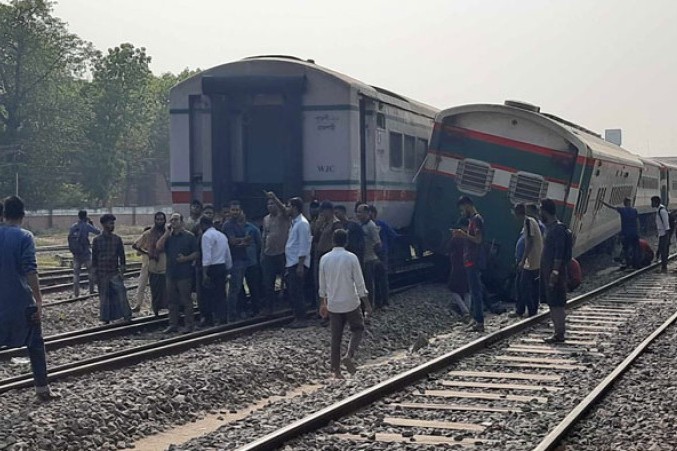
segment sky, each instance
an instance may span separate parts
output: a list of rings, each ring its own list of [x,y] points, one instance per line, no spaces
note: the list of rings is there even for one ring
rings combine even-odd
[[[674,0],[347,0],[332,1],[320,0],[60,0],[55,7],[55,15],[67,22],[70,30],[102,50],[127,42],[148,49],[153,73],[178,72],[185,68],[208,68],[250,56],[266,54],[284,54],[313,59],[321,65],[442,109],[468,103],[501,103],[508,98],[539,105],[544,110],[601,133],[607,128],[622,128],[624,148],[644,156],[677,156],[677,124],[674,107],[677,103],[677,4]]]

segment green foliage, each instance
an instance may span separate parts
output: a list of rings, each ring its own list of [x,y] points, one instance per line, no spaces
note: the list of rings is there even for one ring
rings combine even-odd
[[[127,203],[130,192],[142,190],[148,174],[159,171],[169,178],[168,97],[170,87],[193,73],[186,70],[178,75],[164,74],[156,78],[149,69],[150,58],[144,49],[125,43],[104,53],[94,50],[91,44],[69,32],[65,23],[53,15],[53,2],[46,0],[13,0],[8,3],[0,3],[0,196],[14,192],[15,174],[19,173],[19,191],[30,207],[100,205],[115,202]]]

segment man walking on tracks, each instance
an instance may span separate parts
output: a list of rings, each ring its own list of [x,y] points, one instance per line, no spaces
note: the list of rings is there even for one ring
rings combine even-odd
[[[28,231],[20,227],[25,214],[23,200],[14,196],[4,199],[4,215],[5,221],[0,228],[0,301],[0,347],[27,347],[34,379],[36,394],[39,400],[46,401],[58,397],[50,391],[47,379],[46,356],[41,326],[41,314],[42,298],[40,292],[33,235]]]
[[[68,239],[68,243],[69,249],[73,256],[73,274],[74,272],[73,285],[74,297],[78,297],[80,290],[80,278],[81,268],[83,264],[89,273],[89,291],[91,295],[94,291],[94,278],[91,273],[92,257],[91,248],[89,240],[89,234],[99,235],[102,231],[93,226],[91,219],[89,219],[85,210],[78,211],[78,222],[74,223],[69,230]]]
[[[546,302],[549,306],[554,329],[554,335],[543,340],[547,343],[560,343],[565,341],[565,314],[567,287],[566,289],[568,265],[572,257],[572,236],[566,225],[559,221],[556,215],[556,206],[553,200],[544,198],[541,202],[541,216],[546,226],[546,232],[541,261],[541,270],[540,274]]]
[[[661,204],[661,200],[659,196],[652,196],[651,201],[652,207],[657,209],[655,219],[656,227],[659,240],[657,253],[660,257],[661,261],[661,273],[667,273],[667,268],[670,240],[671,228],[669,215],[666,207]]]
[[[92,245],[92,272],[96,274],[100,301],[100,319],[107,324],[114,320],[122,318],[127,322],[131,321],[132,312],[128,302],[127,293],[123,277],[125,272],[126,258],[122,239],[114,233],[116,217],[111,214],[105,214],[99,219],[103,229],[102,234],[94,238]]]
[[[471,307],[474,323],[470,328],[471,331],[480,332],[484,332],[483,298],[484,298],[483,288],[481,280],[481,272],[486,268],[486,257],[483,251],[484,227],[484,221],[482,217],[475,208],[474,203],[468,196],[461,196],[456,204],[460,210],[462,216],[467,218],[469,222],[467,231],[460,229],[453,229],[453,236],[463,238],[465,242],[464,245],[464,264],[471,296]]]
[[[185,327],[181,332],[188,333],[194,331],[194,321],[193,304],[191,296],[191,289],[194,272],[193,262],[198,256],[198,245],[195,236],[185,229],[182,215],[174,212],[170,217],[170,225],[157,243],[157,248],[160,252],[164,251],[166,255],[167,266],[166,271],[166,282],[169,304],[169,326],[165,329],[165,333],[177,332],[178,328],[180,308],[183,309]]]
[[[341,378],[341,362],[352,375],[356,372],[354,357],[362,338],[364,327],[364,321],[360,305],[360,298],[365,299],[367,292],[359,262],[355,255],[345,250],[345,246],[347,242],[347,232],[342,229],[338,229],[333,232],[333,249],[321,257],[319,265],[319,295],[321,302],[320,312],[323,317],[329,317],[331,334],[331,371],[335,378]],[[347,322],[351,331],[351,338],[345,358],[341,361],[341,345],[344,328]]]
[[[633,268],[639,268],[640,251],[639,248],[639,216],[637,210],[632,205],[631,198],[624,198],[622,207],[615,207],[603,201],[602,204],[607,207],[615,210],[619,213],[621,222],[621,235],[625,265],[620,269]]]

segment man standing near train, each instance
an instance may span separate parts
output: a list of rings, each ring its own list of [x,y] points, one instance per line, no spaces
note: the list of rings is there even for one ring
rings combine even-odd
[[[621,235],[625,265],[621,267],[621,270],[628,268],[639,268],[639,216],[637,210],[631,206],[632,202],[629,197],[624,198],[622,207],[616,207],[603,201],[602,204],[607,207],[615,210],[619,213],[621,222]]]
[[[529,317],[537,314],[539,302],[539,296],[538,279],[540,268],[540,263],[543,246],[541,231],[538,223],[536,219],[526,214],[526,208],[524,204],[517,204],[514,208],[514,213],[517,220],[521,222],[523,227],[521,235],[524,237],[524,249],[518,262],[518,269],[519,277],[516,310],[512,317],[521,317],[526,311]]]
[[[291,305],[296,319],[289,327],[294,328],[307,327],[306,316],[306,308],[304,292],[304,281],[310,266],[311,243],[312,239],[309,221],[302,215],[303,203],[302,198],[294,197],[288,201],[288,209],[289,215],[292,219],[285,250],[287,285]]]
[[[453,229],[452,233],[454,237],[464,238],[464,264],[471,296],[471,307],[474,323],[470,328],[471,331],[480,332],[484,332],[484,317],[483,313],[484,303],[483,304],[484,294],[481,279],[481,272],[486,268],[486,256],[483,251],[484,225],[484,221],[482,217],[475,208],[474,203],[468,196],[461,196],[457,202],[457,206],[460,210],[462,216],[468,218],[469,222],[467,231],[460,229]]]
[[[266,316],[272,314],[275,308],[275,301],[276,297],[275,286],[276,280],[278,275],[284,278],[285,263],[285,249],[290,227],[290,219],[287,211],[281,200],[272,192],[266,191],[268,215],[263,218],[262,247],[261,264],[262,270],[264,295],[265,299],[263,308],[263,312]]]
[[[660,257],[661,263],[661,273],[667,273],[667,267],[670,242],[670,234],[671,232],[669,215],[666,207],[661,204],[661,198],[658,196],[652,196],[651,201],[652,207],[657,209],[655,219],[657,233],[659,238],[658,249],[657,253]]]
[[[546,233],[540,265],[541,270],[540,274],[546,302],[549,306],[551,318],[554,328],[554,335],[543,340],[547,343],[560,343],[565,341],[566,296],[567,292],[566,286],[568,265],[571,259],[571,237],[566,226],[556,217],[556,205],[552,199],[543,199],[541,203],[540,213],[546,228]]]
[[[170,333],[178,331],[180,309],[183,308],[184,320],[184,326],[183,333],[191,333],[194,329],[194,323],[193,302],[191,296],[191,290],[194,273],[193,261],[199,257],[198,241],[193,234],[185,229],[183,217],[180,213],[173,213],[170,217],[170,224],[163,235],[157,242],[157,251],[166,253],[166,283],[169,306],[169,325],[163,333]]]

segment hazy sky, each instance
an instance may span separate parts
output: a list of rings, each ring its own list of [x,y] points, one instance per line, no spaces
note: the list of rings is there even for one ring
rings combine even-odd
[[[249,56],[264,54],[286,54],[315,59],[316,63],[440,108],[467,103],[489,102],[499,103],[507,99],[519,99],[539,105],[545,110],[599,132],[606,128],[623,128],[624,148],[647,156],[677,156],[677,122],[674,115],[677,102],[677,0],[489,0],[342,0],[329,2],[325,0],[59,0],[55,14],[69,23],[71,30],[103,50],[123,42],[145,47],[153,59],[152,70],[157,73],[198,67],[203,69]]]

